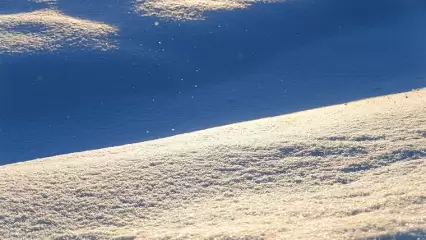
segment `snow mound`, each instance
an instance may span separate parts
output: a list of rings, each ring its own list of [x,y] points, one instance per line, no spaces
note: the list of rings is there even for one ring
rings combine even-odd
[[[91,21],[68,16],[58,11],[51,9],[44,9],[30,12],[0,15],[0,53],[22,53],[38,51],[56,51],[67,48],[76,48],[106,50],[115,48],[115,43],[109,40],[108,37],[114,35],[119,30],[115,27],[104,23]]]
[[[275,117],[225,126],[148,142],[59,156],[0,167],[0,234],[5,239],[311,239],[421,238],[425,236],[426,210],[426,89],[424,89]]]
[[[221,11],[239,9],[243,9],[257,2],[278,2],[283,0],[177,0],[136,0],[136,9],[144,15],[177,20],[199,20],[204,19],[204,13],[211,11]]]

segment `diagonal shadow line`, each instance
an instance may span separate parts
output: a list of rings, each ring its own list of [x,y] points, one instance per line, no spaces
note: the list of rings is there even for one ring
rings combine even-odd
[[[275,77],[261,80],[269,87],[259,91],[253,101],[249,99],[226,100],[220,109],[216,103],[224,99],[206,99],[200,106],[184,102],[169,114],[166,107],[155,109],[143,101],[156,97],[172,95],[180,92],[189,96],[194,95],[194,83],[209,88],[228,82],[237,88],[247,85],[243,91],[257,91],[256,83],[245,82],[249,73],[264,71],[261,66],[279,56],[328,38],[342,34],[341,25],[344,33],[360,29],[377,28],[395,22],[412,11],[414,5],[406,6],[397,1],[378,1],[376,5],[369,5],[363,0],[346,5],[339,0],[307,1],[307,6],[297,2],[274,5],[262,4],[245,11],[210,13],[208,20],[181,23],[175,22],[163,22],[158,26],[152,25],[156,18],[142,18],[132,15],[121,22],[113,20],[109,23],[119,25],[121,31],[118,40],[121,46],[120,51],[105,53],[79,52],[56,54],[38,54],[20,57],[3,57],[0,66],[0,76],[3,91],[0,90],[0,128],[4,129],[0,139],[3,147],[1,159],[13,161],[134,142],[172,135],[167,129],[176,124],[181,126],[180,133],[229,123],[285,113],[364,97],[370,93],[360,89],[323,101],[314,97],[302,98],[297,94],[315,94],[315,92],[303,93],[309,85],[337,90],[335,79],[318,84],[314,78],[306,84],[298,83],[291,89],[295,92],[287,102],[279,104],[281,90],[271,93],[277,86],[272,83]],[[274,66],[271,70],[299,68],[313,76],[319,73],[319,69],[312,69],[303,62],[296,63],[286,62],[287,66]],[[424,63],[424,58],[416,62],[399,62],[410,65],[393,69],[391,73],[396,75],[410,72],[418,65]],[[110,107],[95,111],[93,106],[101,102],[109,103]],[[250,101],[250,107],[238,109],[238,101]],[[183,110],[185,105],[204,112],[198,114]],[[68,142],[75,134],[80,134],[80,143]],[[143,135],[148,125],[156,130],[154,134]],[[402,91],[411,86],[408,82],[405,87],[394,87],[391,91]],[[238,58],[238,51],[245,55],[244,59]],[[70,8],[66,14],[78,14]],[[401,47],[411,40],[403,39]],[[63,119],[72,114],[72,119]],[[350,77],[354,73],[344,72]],[[294,104],[294,100],[305,104]],[[269,99],[268,94],[277,96]],[[335,64],[343,59],[335,59]],[[314,65],[321,60],[313,60]],[[365,60],[360,58],[353,63]],[[48,128],[52,123],[55,129]],[[373,95],[384,94],[379,91]],[[189,114],[186,118],[181,114]]]

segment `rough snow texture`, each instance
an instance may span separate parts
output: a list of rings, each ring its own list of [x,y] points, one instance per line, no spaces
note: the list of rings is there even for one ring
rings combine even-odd
[[[46,52],[58,51],[64,49],[87,49],[108,50],[117,48],[116,43],[110,40],[110,37],[117,34],[118,28],[105,23],[82,19],[71,16],[65,15],[57,8],[57,3],[61,0],[30,0],[28,1],[46,5],[46,7],[32,12],[26,12],[7,14],[0,14],[0,54],[41,52],[40,51]],[[203,19],[203,13],[207,11],[229,10],[246,8],[259,0],[182,0],[178,1],[174,0],[151,0],[147,1],[136,0],[135,5],[136,13],[146,16],[154,16],[177,20],[188,20]],[[262,0],[262,2],[274,2],[278,0]]]
[[[426,225],[426,89],[360,101],[271,118],[231,125],[154,141],[55,157],[0,167],[0,235],[5,239],[242,239],[363,239],[367,237],[412,236],[425,233]]]
[[[117,28],[100,22],[96,22],[67,16],[56,10],[47,9],[30,12],[10,14],[0,14],[0,54],[5,53],[22,53],[38,51],[57,51],[66,48],[94,49],[107,50],[115,47],[115,43],[107,38],[113,35],[119,30]]]
[[[205,18],[204,13],[214,11],[223,11],[228,10],[243,9],[257,2],[278,2],[283,0],[136,0],[136,10],[146,16],[154,16],[162,18],[178,20],[199,20]]]

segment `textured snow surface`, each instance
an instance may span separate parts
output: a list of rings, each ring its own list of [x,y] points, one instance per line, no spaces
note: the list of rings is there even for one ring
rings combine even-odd
[[[154,16],[171,19],[178,20],[192,20],[203,19],[205,12],[217,11],[221,11],[239,9],[243,9],[255,3],[260,2],[282,2],[282,0],[178,0],[180,1],[172,0],[136,0],[136,9],[146,16]]]
[[[44,9],[30,12],[9,14],[0,14],[0,53],[25,53],[37,51],[56,51],[65,48],[79,48],[107,50],[115,48],[114,43],[106,38],[115,34],[119,30],[115,27],[102,23],[71,17],[52,9]]]
[[[410,92],[364,100],[276,117],[225,126],[148,142],[47,158],[0,167],[0,235],[5,239],[303,239],[353,239],[421,236],[426,228],[426,90],[414,90]]]

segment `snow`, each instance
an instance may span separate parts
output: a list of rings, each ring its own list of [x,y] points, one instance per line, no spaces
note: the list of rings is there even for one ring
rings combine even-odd
[[[425,1],[379,0],[375,1],[303,0],[281,2],[246,0],[231,1],[165,0],[129,1],[7,0],[0,3],[0,164],[9,164],[0,167],[0,235],[5,239],[308,239],[422,238],[425,234],[426,110],[426,69]]]
[[[117,28],[101,23],[70,17],[65,15],[60,12],[53,10],[39,10],[27,13],[22,13],[6,14],[0,15],[0,54],[17,53],[30,53],[36,51],[57,51],[63,48],[77,47],[82,48],[92,48],[106,50],[114,48],[113,43],[109,45],[106,37],[113,35],[117,32]]]
[[[220,127],[147,142],[59,156],[0,167],[0,199],[0,234],[7,239],[31,238],[36,239],[211,239],[354,239],[423,236],[425,231],[426,167],[426,89],[369,99],[344,104]]]
[[[228,11],[238,9],[243,9],[248,7],[255,3],[264,2],[283,2],[283,0],[217,0],[213,1],[209,0],[186,0],[182,1],[166,0],[150,0],[146,1],[142,0],[136,0],[136,11],[145,16],[155,16],[162,18],[177,20],[200,20],[205,18],[205,12],[220,11]]]
[[[118,36],[98,41],[116,41],[115,49],[101,53],[82,47],[68,48],[66,44],[56,52],[37,51],[27,55],[2,55],[0,67],[0,106],[2,130],[0,162],[7,163],[60,154],[137,142],[238,122],[278,115],[375,96],[406,91],[425,86],[425,47],[426,35],[423,30],[426,19],[421,3],[378,2],[365,9],[363,0],[349,5],[330,0],[322,2],[289,1],[281,4],[258,4],[242,11],[206,13],[207,20],[177,22],[160,19],[127,14],[129,5],[113,2],[95,7],[88,2],[77,5],[67,1],[59,1],[52,6],[62,11],[58,14],[90,24],[101,24],[105,27],[114,25]]]

